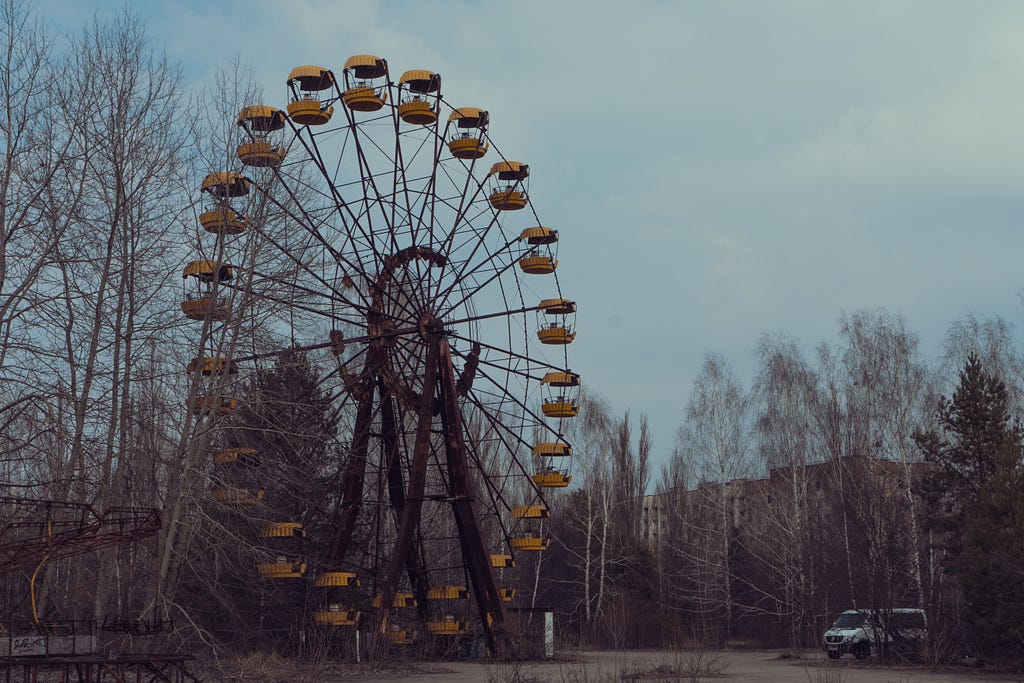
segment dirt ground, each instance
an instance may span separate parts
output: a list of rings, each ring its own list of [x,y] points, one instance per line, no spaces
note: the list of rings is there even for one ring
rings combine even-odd
[[[819,652],[804,652],[799,659],[780,659],[781,651],[753,651],[697,653],[663,651],[651,652],[586,652],[560,653],[559,661],[502,665],[473,662],[453,662],[437,665],[438,672],[401,677],[389,676],[342,677],[331,679],[331,683],[358,681],[386,683],[595,683],[692,681],[734,683],[946,683],[980,681],[1024,681],[1021,676],[966,672],[934,672],[922,667],[885,667],[844,657],[838,664],[829,661]],[[696,669],[709,673],[720,669],[719,676],[673,675],[673,671],[689,672]]]

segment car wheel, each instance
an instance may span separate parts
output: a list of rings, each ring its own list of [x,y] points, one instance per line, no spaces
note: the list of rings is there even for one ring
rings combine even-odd
[[[858,659],[864,659],[868,657],[870,653],[870,647],[867,643],[862,643],[857,645],[853,648],[853,652],[854,656]]]

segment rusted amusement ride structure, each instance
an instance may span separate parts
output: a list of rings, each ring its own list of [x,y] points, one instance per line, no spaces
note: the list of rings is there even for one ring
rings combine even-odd
[[[542,223],[530,198],[530,166],[505,157],[490,140],[491,116],[485,108],[448,106],[439,74],[424,69],[393,74],[385,58],[357,54],[338,73],[322,66],[298,66],[288,75],[285,107],[247,105],[238,115],[237,165],[210,173],[200,184],[207,203],[200,215],[202,253],[183,270],[182,313],[201,326],[188,406],[195,419],[215,431],[245,400],[238,388],[247,372],[285,349],[304,352],[321,370],[321,381],[343,418],[343,459],[327,550],[312,558],[303,552],[308,532],[299,518],[270,518],[253,542],[267,551],[253,572],[274,582],[310,581],[321,593],[314,626],[332,632],[359,632],[379,649],[478,638],[498,655],[513,648],[509,613],[528,597],[524,575],[551,543],[544,491],[570,486],[572,453],[563,425],[577,414],[580,377],[569,369],[567,348],[575,338],[575,302],[563,294],[557,277],[559,232]],[[215,501],[236,510],[274,509],[257,474],[263,453],[222,440],[212,451]],[[244,337],[258,315],[264,330],[281,330],[282,344],[276,349]]]

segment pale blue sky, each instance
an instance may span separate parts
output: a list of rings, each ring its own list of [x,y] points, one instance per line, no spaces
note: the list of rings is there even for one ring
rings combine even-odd
[[[726,2],[361,2],[229,0],[197,3],[165,1],[131,3],[196,87],[236,53],[252,63],[267,92],[284,104],[284,77],[295,64],[317,63],[339,70],[347,55],[368,52],[387,57],[394,71],[425,67],[442,73],[449,99],[490,110],[492,135],[506,154],[531,164],[531,197],[545,223],[562,231],[559,272],[564,291],[579,302],[579,338],[571,348],[572,368],[616,407],[650,414],[658,461],[671,452],[680,415],[705,352],[721,352],[747,382],[753,370],[752,349],[762,332],[788,332],[808,348],[834,335],[836,317],[844,310],[882,307],[905,316],[928,354],[936,354],[947,324],[969,310],[980,316],[997,313],[1020,325],[1024,311],[1019,300],[1024,169],[1024,2],[814,2],[809,0]],[[75,31],[95,10],[111,12],[121,5],[46,0],[34,4],[61,30]]]

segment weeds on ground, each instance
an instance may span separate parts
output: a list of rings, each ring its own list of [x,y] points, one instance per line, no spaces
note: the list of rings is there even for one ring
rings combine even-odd
[[[804,672],[808,683],[845,683],[848,677],[848,670],[839,663],[831,661],[827,661],[818,666],[804,666]]]

